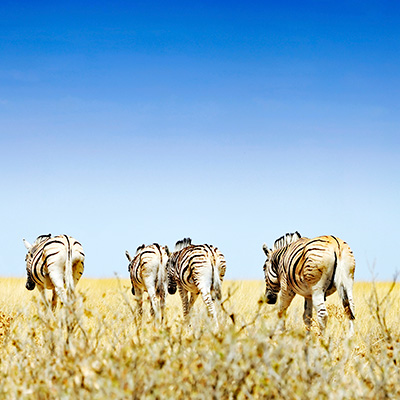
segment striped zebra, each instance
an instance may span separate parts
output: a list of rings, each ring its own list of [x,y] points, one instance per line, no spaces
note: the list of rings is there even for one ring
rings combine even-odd
[[[148,246],[142,245],[137,248],[135,256],[132,258],[127,250],[125,255],[129,261],[128,270],[130,276],[132,287],[131,291],[137,302],[137,308],[140,320],[141,321],[143,310],[143,292],[147,291],[149,298],[151,315],[155,316],[156,320],[163,320],[164,316],[166,294],[167,292],[167,263],[169,255],[169,250],[167,246],[161,247],[159,244],[155,243]]]
[[[349,320],[349,331],[352,336],[354,332],[353,321],[355,317],[352,289],[354,280],[355,260],[352,251],[346,242],[334,236],[322,236],[311,239],[305,238],[297,232],[282,237],[275,241],[273,249],[268,249],[267,244],[262,245],[267,258],[264,267],[264,273],[266,285],[266,298],[268,304],[275,304],[277,300],[277,295],[280,290],[279,318],[284,316],[294,296],[298,294],[305,298],[303,319],[309,331],[312,319],[313,305],[316,311],[318,323],[322,333],[325,328],[328,315],[325,303],[326,297],[338,290],[345,312]]]
[[[37,287],[41,294],[46,305],[47,303],[45,289],[51,289],[53,292],[51,306],[53,311],[57,305],[57,298],[58,296],[63,304],[69,304],[73,299],[75,287],[82,275],[84,268],[84,260],[85,256],[81,244],[71,236],[63,235],[53,237],[49,234],[39,236],[32,245],[23,238],[24,244],[28,251],[25,259],[26,263],[27,278],[26,287],[29,291]]]
[[[201,245],[192,245],[190,237],[177,242],[174,251],[170,257],[168,264],[168,292],[175,295],[177,287],[182,301],[184,318],[187,323],[190,311],[199,295],[201,295],[209,313],[213,318],[218,328],[218,321],[214,302],[221,299],[221,287],[226,269],[226,262],[222,253],[215,247],[207,244]],[[190,301],[188,298],[188,292],[190,292]]]

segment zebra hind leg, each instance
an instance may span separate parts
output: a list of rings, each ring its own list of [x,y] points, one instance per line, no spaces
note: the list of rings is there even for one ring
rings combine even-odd
[[[313,310],[312,305],[313,307],[312,299],[309,299],[305,298],[304,307],[303,320],[306,326],[306,328],[309,334],[310,330],[312,321],[312,312]]]
[[[183,316],[185,323],[188,323],[189,321],[189,313],[190,311],[188,297],[188,292],[181,286],[179,286],[179,293],[182,301],[183,311]]]
[[[148,293],[150,302],[150,312],[155,321],[159,321],[160,319],[160,313],[159,306],[154,287],[150,287],[147,289]]]
[[[143,294],[142,290],[136,287],[135,290],[136,311],[136,320],[139,326],[142,322],[143,310]]]
[[[322,334],[324,333],[328,316],[327,310],[325,302],[325,294],[321,291],[317,291],[312,294],[312,302],[317,314],[317,318],[321,333]]]
[[[200,292],[209,314],[213,319],[214,320],[216,329],[218,329],[219,325],[216,311],[214,302],[213,302],[211,294],[209,290],[204,290],[204,289]]]
[[[38,289],[41,295],[43,302],[45,306],[45,308],[48,308],[49,306],[44,287],[40,286],[38,286]]]
[[[166,291],[161,290],[159,294],[160,308],[161,318],[161,322],[163,322],[165,317],[165,307]]]
[[[58,299],[55,289],[53,289],[52,294],[51,308],[53,312],[54,312],[57,306],[57,301]]]
[[[190,297],[188,308],[189,308],[189,313],[193,307],[194,304],[199,295],[199,293],[197,293],[191,292]]]
[[[54,290],[56,294],[60,299],[63,305],[68,305],[68,302],[67,293],[64,286],[64,280],[62,274],[52,271],[49,274],[51,280],[54,286]]]

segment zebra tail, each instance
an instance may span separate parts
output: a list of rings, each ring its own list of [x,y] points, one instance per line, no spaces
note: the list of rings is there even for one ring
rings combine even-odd
[[[165,291],[165,280],[166,282],[165,275],[166,275],[165,266],[162,261],[162,259],[161,259],[158,266],[157,275],[156,289],[156,293],[160,295]]]
[[[211,291],[214,292],[215,296],[218,300],[221,300],[222,296],[221,283],[218,266],[216,265],[212,265],[212,284]]]
[[[351,320],[355,320],[355,311],[352,293],[353,284],[354,280],[354,276],[355,262],[353,254],[348,245],[345,242],[337,261],[338,263],[334,279],[336,288],[341,299],[346,313]]]
[[[74,283],[72,267],[72,250],[69,242],[68,245],[66,257],[65,276],[65,281],[67,293],[67,298],[70,299],[72,298],[74,291]]]

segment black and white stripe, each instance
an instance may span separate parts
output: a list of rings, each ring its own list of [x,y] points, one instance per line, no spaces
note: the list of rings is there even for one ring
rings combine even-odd
[[[137,302],[137,308],[140,320],[143,312],[143,293],[147,292],[150,300],[151,308],[151,314],[155,316],[156,320],[164,319],[165,301],[167,290],[167,263],[169,255],[169,251],[167,246],[163,247],[156,243],[148,246],[142,245],[137,248],[136,255],[132,258],[127,250],[125,253],[129,261],[128,271],[130,272],[130,276],[132,287],[132,292]]]
[[[354,280],[355,260],[352,251],[346,242],[334,236],[323,236],[310,239],[301,236],[298,232],[281,237],[275,242],[274,247],[270,250],[265,243],[263,249],[267,257],[264,267],[264,271],[266,286],[266,296],[268,304],[276,304],[277,296],[280,291],[279,316],[284,316],[292,300],[297,293],[305,298],[305,310],[303,316],[305,324],[309,328],[311,324],[313,307],[315,308],[320,329],[324,332],[328,315],[325,303],[326,297],[338,290],[338,292],[349,320],[350,335],[354,334],[353,321],[355,317],[352,290]]]
[[[26,289],[31,290],[37,287],[46,303],[45,289],[50,289],[53,291],[52,302],[52,309],[54,310],[57,304],[57,295],[63,304],[69,303],[73,298],[75,287],[82,275],[84,268],[84,262],[85,256],[81,245],[77,240],[70,236],[64,235],[53,237],[50,235],[40,235],[32,245],[23,238],[24,245],[28,250],[26,257],[26,264],[27,276]]]
[[[224,256],[216,247],[207,244],[199,245],[192,245],[190,237],[176,243],[175,249],[170,258],[168,264],[168,290],[170,294],[174,294],[178,288],[182,301],[184,318],[187,322],[190,311],[198,296],[201,295],[209,313],[213,318],[218,327],[218,321],[214,302],[221,299],[221,287],[226,269],[226,262]],[[190,293],[190,301],[187,294]]]

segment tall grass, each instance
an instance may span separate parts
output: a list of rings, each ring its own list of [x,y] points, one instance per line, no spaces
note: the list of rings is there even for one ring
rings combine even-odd
[[[74,307],[59,307],[54,315],[44,308],[36,292],[26,292],[23,279],[1,279],[0,284],[0,398],[15,399],[98,399],[153,398],[228,399],[274,398],[291,399],[379,399],[400,397],[399,371],[400,355],[400,337],[398,323],[400,285],[387,283],[356,283],[354,290],[356,309],[356,334],[352,339],[347,339],[347,322],[336,294],[328,298],[329,318],[325,335],[321,338],[314,322],[312,332],[308,336],[302,321],[303,303],[301,298],[295,299],[288,312],[286,332],[277,331],[278,322],[275,308],[260,302],[264,289],[263,282],[226,282],[223,287],[224,301],[220,316],[224,323],[220,331],[215,332],[201,300],[196,303],[190,326],[184,326],[179,296],[169,296],[167,300],[167,317],[164,326],[155,326],[148,315],[140,330],[135,323],[135,304],[127,281],[81,279],[78,299]]]

